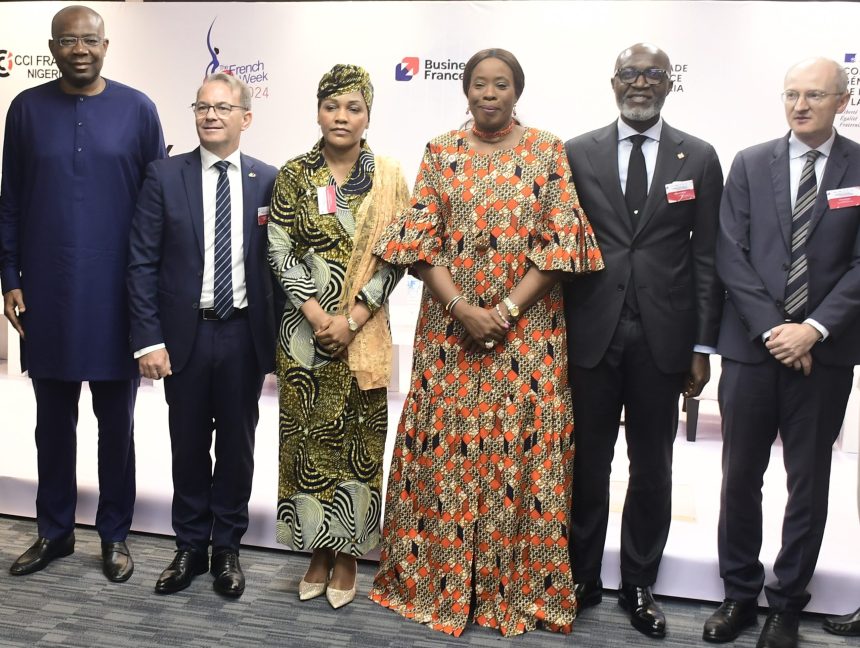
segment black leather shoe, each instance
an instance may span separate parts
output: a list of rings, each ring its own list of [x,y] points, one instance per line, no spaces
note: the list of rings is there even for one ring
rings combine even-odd
[[[631,625],[642,634],[652,638],[664,638],[666,631],[666,621],[664,613],[654,598],[650,587],[629,586],[622,583],[618,592],[618,604],[631,614]]]
[[[238,552],[232,551],[222,551],[213,556],[211,562],[211,572],[214,577],[213,587],[216,592],[229,597],[238,598],[243,594],[245,587],[245,577],[240,565]]]
[[[580,610],[597,605],[602,601],[603,586],[602,582],[599,578],[594,580],[579,582],[575,584],[574,592]]]
[[[162,573],[155,585],[155,592],[161,594],[171,594],[182,590],[188,587],[195,576],[205,573],[208,569],[208,555],[194,550],[177,550],[171,563]]]
[[[103,572],[108,580],[114,582],[124,582],[128,580],[134,571],[134,563],[131,557],[129,549],[124,541],[117,542],[102,542],[102,550]]]
[[[822,624],[823,629],[835,635],[846,636],[860,636],[860,607],[855,612],[841,616],[825,618]]]
[[[742,602],[731,599],[725,599],[721,605],[709,618],[704,624],[703,639],[708,642],[715,643],[722,643],[734,641],[744,629],[754,625],[757,621],[757,602],[754,600]]]
[[[11,566],[9,570],[10,574],[18,576],[30,574],[42,570],[54,559],[71,555],[74,551],[75,538],[73,532],[64,538],[52,540],[43,537],[39,537]]]
[[[774,612],[769,614],[755,648],[797,648],[798,640],[799,614],[788,612]]]

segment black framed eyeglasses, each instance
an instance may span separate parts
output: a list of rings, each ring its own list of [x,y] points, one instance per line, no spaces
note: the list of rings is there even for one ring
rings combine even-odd
[[[636,80],[642,75],[648,85],[657,85],[667,79],[669,75],[668,71],[661,68],[651,67],[653,68],[640,69],[629,67],[617,69],[614,75],[623,83],[630,85],[636,82]]]
[[[208,114],[210,109],[213,109],[218,117],[225,118],[229,117],[233,110],[248,110],[245,107],[226,103],[210,104],[202,102],[194,102],[190,107],[197,117],[204,117]]]
[[[61,36],[55,39],[55,41],[61,48],[71,48],[76,46],[79,42],[89,49],[93,49],[102,45],[105,39],[101,37],[93,35],[90,35],[81,37],[73,36]]]

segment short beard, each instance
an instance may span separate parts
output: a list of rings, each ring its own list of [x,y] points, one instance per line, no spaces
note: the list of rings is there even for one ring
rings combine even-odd
[[[648,107],[638,106],[627,106],[623,100],[617,103],[621,114],[626,120],[636,122],[642,122],[651,120],[659,115],[665,100],[665,97],[663,101],[656,102]]]

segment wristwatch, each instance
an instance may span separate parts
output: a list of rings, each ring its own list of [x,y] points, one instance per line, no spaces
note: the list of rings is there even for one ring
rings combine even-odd
[[[348,326],[349,330],[354,333],[357,333],[360,327],[356,321],[352,318],[351,314],[347,314],[346,319]]]
[[[520,310],[519,306],[512,301],[510,297],[506,297],[501,301],[506,307],[510,316],[515,319],[520,317]]]

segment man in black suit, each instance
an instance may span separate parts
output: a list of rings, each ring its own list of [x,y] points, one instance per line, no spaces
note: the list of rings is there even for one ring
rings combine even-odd
[[[757,646],[761,648],[791,648],[797,645],[798,614],[811,598],[806,589],[815,567],[826,522],[832,446],[839,433],[851,387],[854,366],[860,356],[860,145],[837,135],[832,124],[848,103],[847,76],[841,65],[828,59],[811,59],[795,65],[786,73],[783,98],[790,131],[786,136],[739,152],[731,168],[722,202],[717,249],[717,269],[728,293],[717,347],[723,359],[719,391],[723,431],[723,477],[718,541],[721,577],[724,581],[726,600],[705,624],[704,639],[714,642],[730,641],[756,620],[757,601],[766,577],[759,557],[762,538],[761,484],[777,433],[782,439],[788,494],[782,533],[782,546],[774,565],[775,581],[765,588],[769,612]]]
[[[250,89],[233,75],[217,74],[207,77],[192,105],[201,146],[197,150],[149,165],[132,226],[128,283],[131,317],[131,343],[143,377],[164,379],[172,447],[174,493],[172,515],[178,551],[155,585],[156,592],[168,594],[187,588],[194,576],[210,570],[215,577],[214,590],[231,597],[242,596],[246,582],[238,558],[240,541],[248,525],[248,502],[252,486],[254,435],[259,416],[258,403],[265,374],[273,369],[275,342],[272,284],[267,258],[267,216],[276,169],[239,152],[240,135],[252,122]],[[209,456],[213,429],[216,433],[214,470]],[[211,539],[213,549],[210,569],[208,550]]]
[[[575,454],[571,539],[572,562],[581,609],[602,601],[601,567],[609,510],[609,476],[623,406],[630,474],[622,520],[619,604],[630,612],[632,626],[649,637],[665,636],[666,618],[651,594],[670,526],[672,450],[677,427],[679,395],[697,396],[710,378],[708,354],[716,344],[722,297],[714,268],[714,249],[722,181],[721,165],[712,146],[664,123],[659,112],[672,87],[669,56],[651,44],[636,44],[619,54],[611,81],[621,116],[608,126],[567,141],[566,148],[581,203],[591,221],[606,264],[605,271],[576,279],[565,286],[565,311],[568,324],[569,365],[575,420]]]

